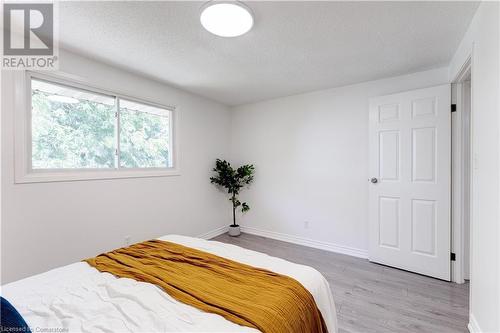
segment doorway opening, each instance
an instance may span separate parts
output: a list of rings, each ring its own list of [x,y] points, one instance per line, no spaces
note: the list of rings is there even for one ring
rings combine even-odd
[[[452,261],[452,281],[459,283],[470,281],[471,244],[471,215],[472,167],[472,157],[471,126],[472,120],[471,97],[471,68],[470,61],[468,61],[452,85],[452,103],[456,105],[455,110],[452,114],[452,233],[452,251],[455,255],[455,261]]]

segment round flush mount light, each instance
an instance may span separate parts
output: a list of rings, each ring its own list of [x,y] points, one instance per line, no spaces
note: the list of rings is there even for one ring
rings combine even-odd
[[[234,37],[242,35],[249,31],[252,27],[254,22],[253,16],[250,9],[245,5],[238,1],[208,1],[202,8],[200,18],[202,26],[208,31],[218,36],[225,37]]]

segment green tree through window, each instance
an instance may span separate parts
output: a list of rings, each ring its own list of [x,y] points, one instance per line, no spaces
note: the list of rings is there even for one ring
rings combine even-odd
[[[117,133],[115,113],[115,97],[100,95],[67,87],[56,85],[42,81],[32,80],[32,116],[31,120],[32,130],[32,169],[116,168]],[[170,146],[170,111],[130,101],[120,100],[124,107],[120,107],[120,167],[132,168],[171,167]]]
[[[108,105],[85,100],[81,100],[77,103],[65,103],[48,100],[49,94],[39,91],[33,91],[32,96],[32,168],[37,169],[80,168],[113,168],[115,161],[114,107]]]
[[[120,108],[120,128],[121,132],[120,139],[120,147],[121,155],[120,166],[129,168],[150,167],[166,167],[170,166],[169,151],[169,118],[165,115],[163,110],[152,107],[146,107],[144,111],[139,111],[141,105],[137,103],[121,100],[120,105],[127,105]]]

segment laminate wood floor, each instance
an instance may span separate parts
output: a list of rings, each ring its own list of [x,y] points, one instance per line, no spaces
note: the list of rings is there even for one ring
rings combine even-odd
[[[426,332],[430,333],[453,332],[467,332],[469,292],[468,284],[459,285],[377,264],[371,263],[367,260],[320,250],[244,233],[239,237],[231,237],[225,234],[213,239],[217,241],[234,244],[245,248],[261,252],[293,262],[314,267],[324,275],[329,282],[335,300],[340,333],[355,332]]]

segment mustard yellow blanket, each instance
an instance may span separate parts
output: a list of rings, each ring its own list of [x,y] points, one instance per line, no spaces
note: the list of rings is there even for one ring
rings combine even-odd
[[[266,333],[327,333],[327,327],[311,294],[298,282],[292,278],[230,260],[198,250],[166,241],[151,240],[102,254],[84,261],[102,272],[107,272],[119,277],[129,278],[157,285],[175,299],[204,311],[217,314],[237,324],[254,328]]]

